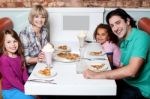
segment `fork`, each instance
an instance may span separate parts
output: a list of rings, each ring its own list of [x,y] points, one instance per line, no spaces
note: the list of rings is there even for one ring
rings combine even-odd
[[[48,80],[36,79],[30,79],[27,81],[38,82],[45,83],[56,84],[55,82],[51,82],[54,81],[54,79]]]

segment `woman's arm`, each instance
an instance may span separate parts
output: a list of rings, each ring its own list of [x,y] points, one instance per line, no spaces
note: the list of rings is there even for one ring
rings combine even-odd
[[[38,57],[26,57],[25,60],[26,58],[26,63],[29,64],[33,64],[33,65],[37,63],[38,59]]]
[[[26,58],[26,62],[29,64],[35,64],[39,61],[44,61],[45,57],[44,53],[42,52],[40,53],[39,53],[37,57],[28,57]]]

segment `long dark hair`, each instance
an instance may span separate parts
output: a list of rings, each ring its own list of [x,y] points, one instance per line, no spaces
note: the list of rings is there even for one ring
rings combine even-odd
[[[107,24],[109,24],[109,19],[113,16],[120,16],[126,23],[128,18],[129,20],[130,18],[130,23],[131,27],[133,27],[137,28],[136,23],[136,21],[124,10],[120,8],[118,8],[116,9],[111,11],[107,14],[106,19]]]
[[[0,55],[5,54],[7,54],[4,44],[5,38],[7,34],[11,35],[14,39],[18,41],[18,50],[14,53],[21,57],[22,65],[23,66],[25,66],[25,61],[23,53],[23,49],[21,43],[21,41],[17,33],[12,29],[5,29],[7,30],[3,30],[0,34]]]
[[[94,36],[93,34],[95,40],[96,38],[96,37],[98,29],[100,29],[101,28],[106,30],[108,34],[109,38],[109,41],[114,42],[112,43],[118,44],[119,40],[117,36],[113,33],[110,26],[106,24],[99,24],[96,28],[94,32]]]

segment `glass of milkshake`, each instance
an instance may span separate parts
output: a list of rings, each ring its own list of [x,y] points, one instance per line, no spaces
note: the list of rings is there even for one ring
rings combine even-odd
[[[53,46],[49,43],[48,43],[43,47],[42,52],[44,52],[45,57],[45,61],[46,63],[48,68],[52,68],[52,57],[54,50]]]
[[[84,48],[86,36],[85,32],[80,32],[77,36],[77,37],[79,41],[79,48],[80,54],[80,58],[83,58],[84,56]]]
[[[77,36],[77,37],[79,41],[79,47],[82,48],[84,46],[86,35],[84,32],[80,32]]]
[[[79,74],[83,72],[86,68],[86,63],[84,59],[81,58],[84,58],[84,52],[85,48],[84,47],[85,43],[86,35],[84,32],[80,32],[77,36],[77,37],[79,41],[79,47],[80,55],[80,59],[77,63],[76,66],[76,70],[77,74]]]

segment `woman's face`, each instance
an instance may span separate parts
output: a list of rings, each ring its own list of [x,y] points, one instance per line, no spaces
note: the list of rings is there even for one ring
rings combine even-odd
[[[18,49],[18,41],[11,36],[10,34],[6,34],[4,44],[6,51],[10,57],[12,54],[16,54],[15,53]]]
[[[114,34],[118,36],[118,38],[122,39],[123,38],[127,35],[128,31],[129,21],[125,22],[120,16],[113,16],[109,19],[109,23],[111,28],[114,33]]]
[[[33,25],[38,28],[41,28],[45,23],[46,18],[41,15],[36,15],[38,16],[34,16],[33,19]]]
[[[102,28],[100,28],[97,30],[96,39],[97,42],[102,44],[109,40],[108,34],[106,29]]]

